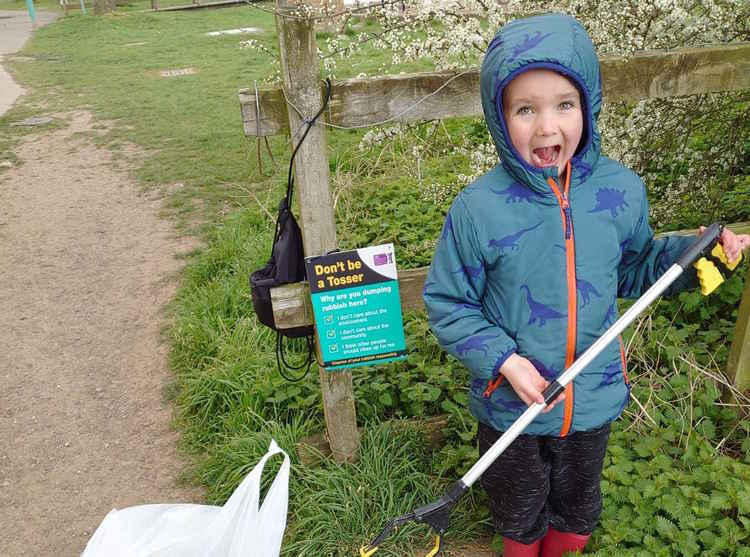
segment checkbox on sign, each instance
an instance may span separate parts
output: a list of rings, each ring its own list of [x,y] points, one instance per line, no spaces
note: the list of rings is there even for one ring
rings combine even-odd
[[[329,339],[335,338],[336,335],[335,330],[328,330],[327,333],[327,338],[331,338]]]

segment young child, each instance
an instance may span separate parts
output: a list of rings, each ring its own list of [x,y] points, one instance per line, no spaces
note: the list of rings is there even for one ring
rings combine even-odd
[[[482,455],[532,402],[544,403],[541,392],[617,319],[617,297],[639,297],[678,257],[695,238],[674,236],[655,239],[648,221],[648,204],[643,182],[632,171],[601,155],[597,122],[602,94],[598,59],[589,36],[577,20],[559,13],[518,20],[502,27],[489,46],[481,69],[481,94],[485,117],[501,162],[462,191],[450,209],[425,284],[424,299],[432,329],[442,346],[466,365],[470,372],[470,410],[479,421],[479,444]],[[480,482],[488,494],[495,528],[504,538],[504,556],[559,556],[565,551],[582,550],[599,519],[602,505],[600,478],[611,424],[629,401],[629,388],[622,342],[612,342],[486,471]],[[733,261],[750,242],[750,236],[723,231],[721,239],[728,257]],[[672,293],[697,284],[694,270],[686,271],[668,290]]]

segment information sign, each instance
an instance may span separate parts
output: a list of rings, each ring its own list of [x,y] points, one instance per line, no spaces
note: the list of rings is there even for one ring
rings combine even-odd
[[[406,351],[396,267],[393,244],[385,244],[320,256],[306,258],[306,267],[315,319],[324,367],[329,370],[373,364],[404,359]]]

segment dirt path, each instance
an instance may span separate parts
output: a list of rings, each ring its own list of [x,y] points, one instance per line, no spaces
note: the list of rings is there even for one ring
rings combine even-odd
[[[166,364],[167,345],[159,339],[164,322],[163,307],[173,294],[180,265],[174,254],[190,250],[190,240],[176,238],[168,222],[158,217],[160,202],[141,194],[125,174],[112,168],[110,153],[76,132],[91,131],[91,115],[78,111],[67,129],[31,134],[16,153],[24,163],[0,176],[0,394],[0,552],[4,557],[77,556],[108,510],[142,503],[200,501],[199,492],[175,484],[183,463],[176,453],[177,434],[170,430],[171,409],[163,400],[162,389],[169,376]]]

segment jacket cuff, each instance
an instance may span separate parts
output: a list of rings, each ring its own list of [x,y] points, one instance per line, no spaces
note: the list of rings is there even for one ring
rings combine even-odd
[[[508,358],[512,355],[516,353],[516,349],[510,349],[502,354],[495,363],[495,367],[492,373],[493,378],[497,378],[500,374],[500,370],[502,366]]]

